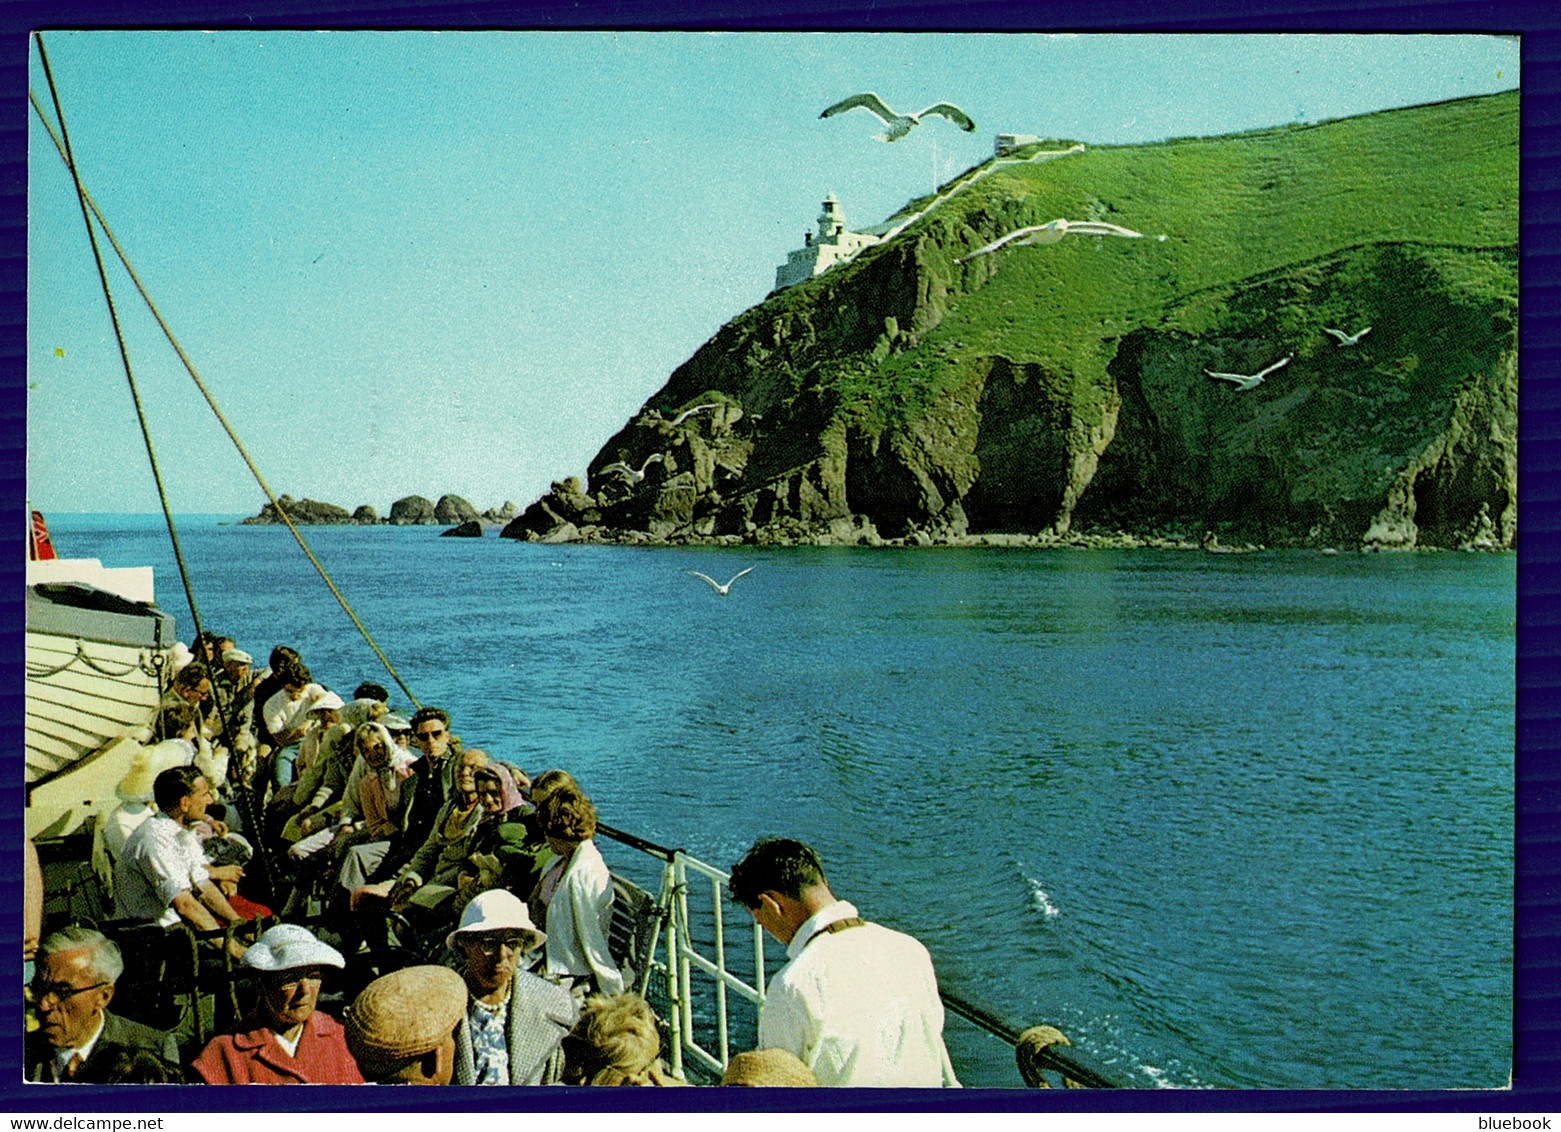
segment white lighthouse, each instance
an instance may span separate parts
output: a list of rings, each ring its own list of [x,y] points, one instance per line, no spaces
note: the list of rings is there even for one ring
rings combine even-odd
[[[881,241],[879,236],[861,232],[851,232],[846,229],[843,213],[836,195],[830,192],[822,203],[816,238],[812,233],[805,234],[805,247],[789,252],[787,262],[777,268],[775,290],[782,289],[816,276],[835,264],[850,261],[865,248]]]

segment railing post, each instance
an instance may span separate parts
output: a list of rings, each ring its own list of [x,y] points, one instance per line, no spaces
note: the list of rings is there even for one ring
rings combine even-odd
[[[686,941],[690,936],[687,894],[687,872],[680,854],[678,861],[678,881],[676,892],[680,930],[683,937],[677,956],[680,983],[688,997],[683,1014],[682,1025],[683,1041],[691,1047],[693,1043],[691,975],[687,952],[689,945]]]
[[[675,854],[671,862],[672,880],[668,901],[667,932],[667,979],[671,1016],[669,1029],[673,1047],[673,1070],[682,1074],[686,1021],[689,1009],[682,999],[685,988],[680,977],[681,938],[678,924],[679,898],[684,873],[680,854]]]
[[[717,989],[717,1003],[718,1037],[721,1060],[724,1066],[730,1059],[730,1053],[728,1035],[726,969],[724,951],[724,923],[721,896],[721,881],[713,875],[710,879],[713,902],[716,962],[718,973],[716,985]]]
[[[673,898],[677,890],[678,878],[677,855],[672,858],[664,863],[662,884],[667,911],[665,928],[666,938],[666,978],[670,1017],[668,1022],[673,1074],[683,1078],[682,1009],[677,972],[677,958],[679,939]]]

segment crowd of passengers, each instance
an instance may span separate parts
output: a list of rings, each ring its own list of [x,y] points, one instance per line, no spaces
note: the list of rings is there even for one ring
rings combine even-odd
[[[348,699],[316,682],[297,651],[277,646],[262,669],[229,638],[203,634],[177,667],[157,718],[155,741],[138,749],[118,790],[122,805],[99,820],[94,835],[93,866],[113,905],[111,928],[194,928],[206,968],[237,967],[254,1005],[202,1048],[179,1049],[173,1035],[132,1019],[148,1008],[119,986],[125,959],[115,940],[89,924],[40,925],[45,898],[32,844],[29,851],[27,1079],[34,1082],[328,1083],[682,1085],[663,1063],[657,1019],[643,998],[629,989],[609,949],[613,880],[595,844],[596,807],[574,777],[558,768],[533,775],[455,736],[447,711],[428,705],[403,716],[380,684],[360,683]],[[774,883],[744,900],[763,926],[767,899],[798,892],[787,942],[816,907],[839,922],[815,935],[860,923],[853,908],[829,894],[815,856],[798,842],[780,843]],[[739,1053],[726,1068],[725,1084],[819,1085],[798,1046]],[[386,953],[401,957],[354,995],[345,1000],[343,969]],[[930,1080],[886,1083],[951,1084],[938,1004]],[[174,933],[150,937],[175,947]]]

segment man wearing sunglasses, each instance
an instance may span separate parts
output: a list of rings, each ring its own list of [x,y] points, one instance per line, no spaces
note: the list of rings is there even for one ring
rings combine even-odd
[[[174,1039],[169,1034],[117,1016],[107,1011],[124,964],[118,947],[96,930],[73,925],[50,934],[39,945],[36,973],[30,987],[41,1026],[26,1038],[26,1079],[35,1083],[104,1083],[104,1072],[121,1053],[147,1052],[177,1074],[178,1056]]]
[[[453,792],[456,766],[461,748],[459,739],[451,733],[448,714],[438,707],[425,706],[418,709],[411,718],[413,751],[419,755],[412,765],[412,771],[418,782],[407,818],[406,832],[371,878],[377,880],[392,876],[408,863],[427,838],[440,811]]]

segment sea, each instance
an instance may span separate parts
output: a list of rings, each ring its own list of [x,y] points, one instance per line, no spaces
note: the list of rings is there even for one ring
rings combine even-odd
[[[1429,1089],[1506,1087],[1512,1063],[1516,558],[1512,555],[891,548],[639,548],[440,538],[438,527],[304,527],[312,551],[413,696],[446,708],[463,740],[534,771],[562,766],[580,779],[608,824],[727,869],[760,834],[796,836],[819,850],[834,891],[872,919],[914,934],[931,950],[942,985],[1014,1025],[1054,1024],[1093,1066],[1131,1086],[1185,1089]],[[276,643],[297,647],[317,680],[343,693],[374,679],[411,704],[287,530],[208,515],[175,517],[202,626],[233,637],[261,662]],[[59,554],[155,568],[158,602],[191,638],[189,609],[161,516],[49,515]],[[946,1038],[966,1086],[1018,1087],[1010,1050],[952,1014]],[[748,917],[727,906],[727,937],[747,939]],[[724,580],[744,569],[725,597],[687,571]]]

